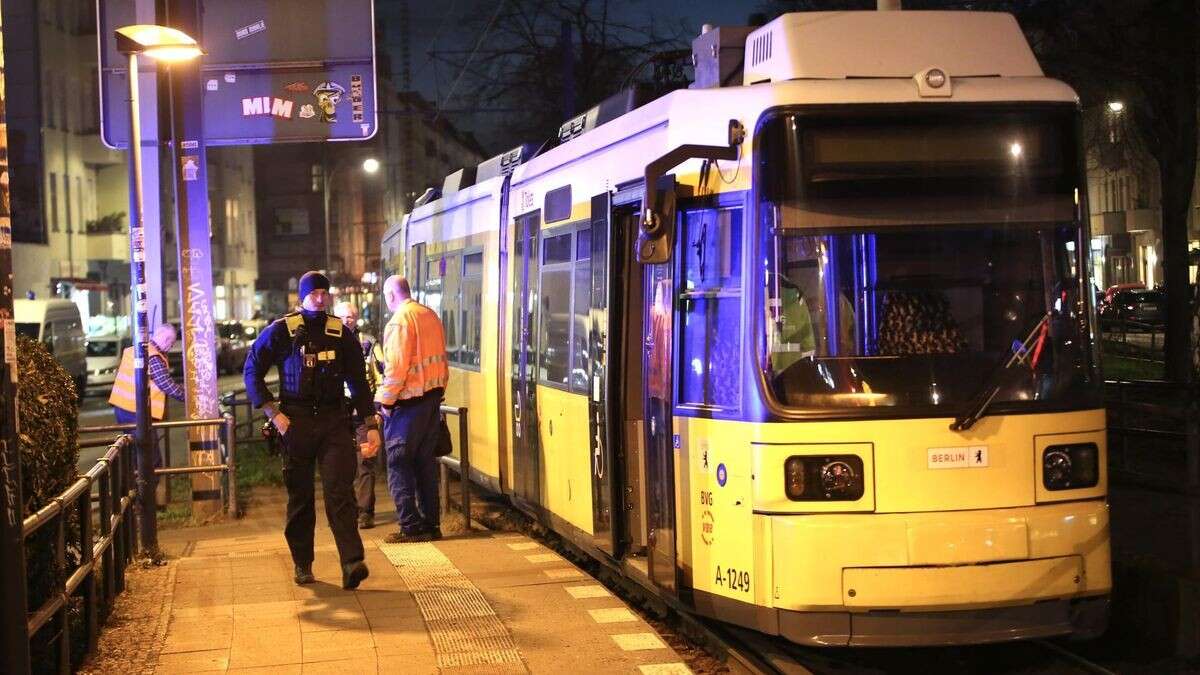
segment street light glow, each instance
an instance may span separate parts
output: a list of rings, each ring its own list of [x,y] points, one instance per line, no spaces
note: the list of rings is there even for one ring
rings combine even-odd
[[[362,167],[365,172],[369,174],[373,174],[377,172],[380,166],[380,162],[376,159],[372,157],[363,160]]]
[[[1123,102],[1118,100],[1107,102],[1107,106],[1110,111],[1114,113],[1119,113],[1123,111],[1125,106]]]
[[[142,54],[153,59],[166,62],[178,62],[190,60],[204,54],[197,42],[187,34],[174,28],[150,24],[136,24],[122,27],[115,30],[118,50],[124,54]]]

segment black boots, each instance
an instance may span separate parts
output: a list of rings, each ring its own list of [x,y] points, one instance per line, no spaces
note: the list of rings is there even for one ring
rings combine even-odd
[[[297,585],[305,585],[315,582],[315,577],[311,570],[311,564],[305,565],[300,565],[298,564],[294,566],[294,580]]]
[[[369,576],[369,570],[364,561],[357,561],[342,566],[343,574],[342,588],[348,590],[357,588],[361,582]]]

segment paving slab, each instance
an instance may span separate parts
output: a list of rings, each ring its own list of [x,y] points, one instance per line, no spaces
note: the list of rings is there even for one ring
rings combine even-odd
[[[155,671],[163,673],[213,672],[352,675],[359,673],[538,673],[580,672],[676,674],[689,672],[677,654],[641,618],[594,578],[542,544],[518,534],[478,531],[428,543],[389,544],[383,541],[394,525],[362,531],[370,576],[358,590],[341,590],[336,550],[320,507],[317,525],[313,584],[297,587],[292,580],[292,562],[282,534],[285,501],[281,492],[259,500],[249,517],[237,522],[162,532],[161,542],[165,551],[177,557],[166,630]],[[379,493],[379,505],[388,504],[387,494]],[[380,514],[376,521],[383,524],[392,514]]]

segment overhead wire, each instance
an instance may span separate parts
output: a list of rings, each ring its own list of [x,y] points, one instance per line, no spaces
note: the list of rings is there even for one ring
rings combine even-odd
[[[433,121],[435,122],[439,119],[442,109],[449,101],[466,72],[472,61],[489,34],[505,4],[505,0],[499,0],[496,5],[496,9],[491,18],[485,27],[470,54],[460,70],[458,75],[452,84],[446,96],[438,106],[438,112]]]

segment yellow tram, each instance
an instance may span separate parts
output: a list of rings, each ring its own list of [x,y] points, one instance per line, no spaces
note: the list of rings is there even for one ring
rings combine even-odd
[[[969,643],[1065,634],[1095,636],[1106,625],[1110,576],[1105,421],[1098,380],[1078,99],[1067,85],[1045,77],[1012,16],[995,12],[794,12],[757,29],[711,28],[695,40],[696,85],[645,103],[624,92],[563,125],[557,144],[537,154],[527,145],[448,177],[442,191],[385,234],[384,257],[444,319],[452,368],[446,403],[469,407],[472,478],[512,500],[600,559],[706,616],[812,645],[895,645]]]

